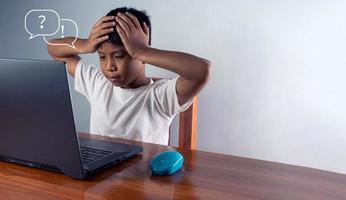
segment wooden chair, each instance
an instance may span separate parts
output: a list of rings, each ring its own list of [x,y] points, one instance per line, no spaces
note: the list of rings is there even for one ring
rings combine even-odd
[[[197,129],[197,122],[198,102],[198,97],[196,96],[193,100],[193,102],[191,106],[185,111],[180,113],[179,120],[179,141],[178,145],[180,148],[189,149],[196,149]]]
[[[197,131],[197,122],[198,102],[198,97],[196,96],[193,100],[193,102],[191,106],[185,111],[180,113],[179,118],[179,133],[178,146],[179,148],[190,149],[196,149]],[[156,81],[161,79],[162,78],[155,77],[151,77],[153,81]],[[172,134],[170,130],[170,139]]]

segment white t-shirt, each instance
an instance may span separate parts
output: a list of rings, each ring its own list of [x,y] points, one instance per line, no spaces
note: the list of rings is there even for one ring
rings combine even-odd
[[[182,106],[179,105],[176,93],[176,82],[178,78],[172,79],[163,79],[153,82],[152,79],[149,85],[133,89],[124,89],[113,85],[104,75],[99,68],[80,60],[77,65],[75,73],[75,90],[85,96],[91,105],[90,132],[93,134],[112,136],[145,142],[168,145],[169,133],[169,127],[175,115],[185,110],[191,105],[192,101],[186,103]]]

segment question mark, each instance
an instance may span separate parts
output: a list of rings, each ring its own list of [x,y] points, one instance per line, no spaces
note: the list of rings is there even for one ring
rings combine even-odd
[[[38,15],[38,18],[42,18],[42,19],[40,23],[40,25],[41,23],[40,28],[43,29],[43,22],[45,21],[46,17],[44,15],[40,15],[39,17]]]

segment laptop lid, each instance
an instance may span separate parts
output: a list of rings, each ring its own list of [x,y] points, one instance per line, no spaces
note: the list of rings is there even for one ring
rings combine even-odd
[[[14,59],[0,59],[0,159],[8,161],[60,172],[76,178],[83,178],[85,175],[82,169],[78,141],[74,121],[65,65],[61,62]]]

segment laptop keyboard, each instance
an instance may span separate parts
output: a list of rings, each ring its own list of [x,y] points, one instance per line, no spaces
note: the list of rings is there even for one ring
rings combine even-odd
[[[99,150],[100,149],[91,148],[82,146],[80,147],[81,153],[82,164],[84,164],[97,160],[106,156],[112,153],[111,151]]]

